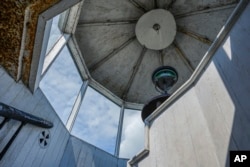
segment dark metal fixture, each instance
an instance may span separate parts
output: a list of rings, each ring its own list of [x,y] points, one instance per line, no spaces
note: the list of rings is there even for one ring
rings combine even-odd
[[[39,144],[41,148],[47,148],[50,142],[50,134],[49,130],[43,130],[39,135]]]
[[[161,66],[154,71],[152,75],[152,81],[154,84],[157,91],[161,93],[161,95],[155,97],[145,104],[142,110],[141,116],[143,121],[158,107],[167,99],[171,96],[170,95],[168,92],[171,87],[177,82],[178,78],[178,74],[176,70],[172,67],[168,66]]]
[[[173,67],[167,66],[161,66],[154,71],[152,75],[152,82],[154,83],[156,90],[162,94],[167,94],[167,91],[176,83],[178,79],[178,75],[176,71]]]
[[[47,128],[52,128],[54,124],[48,121],[43,119],[44,118],[37,117],[28,113],[26,113],[24,112],[9,106],[0,102],[0,116],[7,118],[18,120],[25,123],[29,123],[40,127]]]

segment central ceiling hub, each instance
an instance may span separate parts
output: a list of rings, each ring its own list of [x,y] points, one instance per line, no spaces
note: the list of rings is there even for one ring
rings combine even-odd
[[[144,46],[149,49],[156,50],[161,50],[169,46],[173,41],[175,37],[176,33],[176,25],[175,20],[173,16],[169,11],[162,9],[156,9],[148,12],[143,15],[137,22],[135,30],[136,36],[139,42]]]

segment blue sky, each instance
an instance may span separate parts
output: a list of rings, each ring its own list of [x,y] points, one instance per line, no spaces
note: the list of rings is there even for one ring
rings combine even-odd
[[[40,87],[54,108],[57,113],[65,124],[67,120],[78,93],[80,89],[82,82],[81,78],[78,73],[73,61],[69,54],[68,48],[64,47],[60,54],[56,59],[40,83]]]
[[[114,150],[115,146],[119,120],[120,107],[115,104],[100,94],[90,87],[88,87],[78,115],[74,126],[72,130],[72,134],[110,153],[114,155]]]
[[[81,139],[106,151],[112,154],[114,154],[116,140],[119,120],[120,112],[120,106],[118,106],[90,87],[88,87],[74,125],[72,130],[72,134]],[[67,46],[65,46],[55,60],[40,83],[40,87],[63,122],[66,124],[68,118],[81,86],[83,82],[73,61]],[[141,119],[139,111],[129,110],[125,109],[124,122],[122,132],[122,138],[120,152],[122,158],[130,158],[143,148],[144,144],[143,140],[144,136],[144,125]],[[58,15],[53,22],[47,51],[52,47],[59,38],[61,34],[57,26],[58,22]]]
[[[60,14],[56,16],[55,16],[52,21],[51,32],[50,30],[50,35],[46,51],[46,55],[48,52],[56,42],[62,35],[57,25],[58,25],[59,19]]]

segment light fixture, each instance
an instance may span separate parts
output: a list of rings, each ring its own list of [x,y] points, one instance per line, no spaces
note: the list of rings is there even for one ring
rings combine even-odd
[[[144,106],[142,110],[141,116],[143,121],[158,107],[167,99],[171,96],[170,95],[168,92],[178,80],[178,74],[176,70],[172,67],[168,66],[161,66],[154,71],[152,75],[152,81],[154,84],[157,91],[161,93],[162,94],[153,98],[147,103]]]

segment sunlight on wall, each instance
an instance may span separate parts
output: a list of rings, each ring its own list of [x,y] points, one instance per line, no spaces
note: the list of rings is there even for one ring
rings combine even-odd
[[[231,43],[230,36],[229,36],[224,43],[223,48],[224,51],[229,59],[230,60],[232,60],[232,54],[231,47]]]

